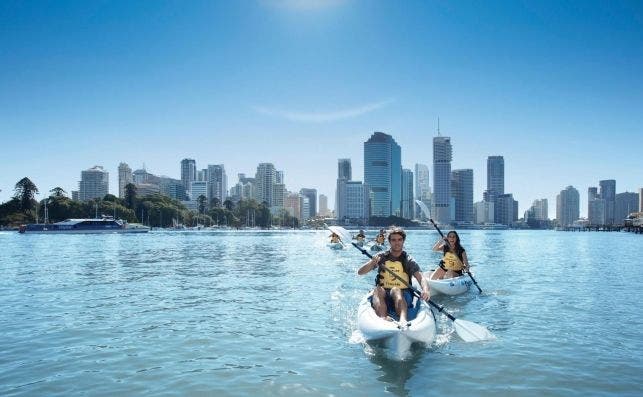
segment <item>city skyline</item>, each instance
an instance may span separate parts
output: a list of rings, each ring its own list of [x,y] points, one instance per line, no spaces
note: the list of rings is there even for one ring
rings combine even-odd
[[[0,7],[0,44],[6,54],[0,68],[0,128],[4,148],[0,187],[0,203],[10,199],[16,182],[27,175],[39,188],[41,198],[57,185],[68,191],[77,190],[81,172],[98,164],[109,172],[109,192],[118,196],[118,163],[179,179],[181,159],[195,159],[199,168],[223,163],[231,185],[238,173],[253,174],[258,163],[270,162],[284,172],[287,189],[314,188],[329,198],[328,206],[333,210],[338,158],[351,158],[354,180],[363,180],[362,144],[376,130],[391,135],[402,149],[402,167],[412,169],[416,163],[432,165],[432,138],[436,136],[438,116],[442,135],[452,138],[453,151],[452,169],[474,169],[474,201],[480,201],[486,186],[486,157],[503,155],[505,163],[505,188],[519,203],[519,217],[537,199],[548,198],[549,214],[555,214],[556,196],[569,184],[581,192],[580,216],[587,216],[586,190],[602,180],[616,179],[616,193],[637,191],[643,184],[643,160],[631,151],[641,135],[643,99],[643,57],[638,46],[643,37],[641,5],[615,2],[606,5],[598,2],[476,5],[411,2],[403,6],[383,2],[374,7],[351,1],[318,2],[266,1],[241,3],[194,2],[186,5],[103,4],[96,2],[69,4],[3,3]]]

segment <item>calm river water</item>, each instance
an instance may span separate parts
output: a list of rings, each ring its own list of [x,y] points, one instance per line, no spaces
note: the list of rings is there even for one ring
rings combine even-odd
[[[334,251],[325,247],[327,231],[252,231],[174,232],[155,231],[144,235],[25,235],[0,231],[0,396],[143,396],[385,396],[467,395],[472,396],[640,396],[643,391],[643,236],[625,233],[532,231],[461,231],[461,236],[483,294],[474,291],[456,298],[433,298],[457,317],[487,326],[498,340],[481,343],[464,343],[454,334],[450,320],[438,315],[438,338],[431,347],[414,346],[411,358],[402,362],[392,361],[381,347],[352,343],[358,301],[371,287],[374,273],[361,277],[355,271],[367,259],[354,249]],[[435,231],[409,231],[406,247],[425,270],[434,267],[439,257],[429,250],[438,236]]]

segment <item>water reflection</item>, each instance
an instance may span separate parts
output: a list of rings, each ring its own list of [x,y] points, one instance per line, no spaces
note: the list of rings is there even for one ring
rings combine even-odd
[[[409,380],[417,373],[416,369],[419,363],[426,354],[430,354],[426,346],[417,343],[412,345],[411,354],[408,358],[402,361],[394,360],[388,357],[386,348],[381,343],[370,343],[367,347],[369,354],[369,360],[378,367],[379,376],[377,376],[377,380],[383,383],[386,392],[391,393],[397,396],[409,396],[412,391],[408,384]]]

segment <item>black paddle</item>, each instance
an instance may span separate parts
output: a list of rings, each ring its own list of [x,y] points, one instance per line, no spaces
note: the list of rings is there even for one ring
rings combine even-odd
[[[482,291],[477,282],[474,278],[469,270],[466,271],[469,276],[479,291],[479,293],[482,293]],[[444,234],[442,232],[432,219],[429,219],[429,220],[433,225],[435,228],[439,233],[443,239],[445,238]],[[448,247],[448,241],[445,241],[447,245]]]
[[[437,304],[429,299],[428,303],[439,311],[445,314],[448,318],[454,322],[454,327],[460,338],[466,342],[474,342],[478,341],[491,340],[495,339],[495,336],[483,326],[466,320],[457,319],[452,315],[444,310],[443,306]],[[415,288],[385,266],[383,267],[385,269],[408,288],[412,290],[415,296],[421,299],[421,293]],[[339,226],[327,226],[329,230],[333,231],[341,236],[350,236],[346,230]],[[373,256],[356,244],[356,243],[351,242],[352,245],[369,258]]]

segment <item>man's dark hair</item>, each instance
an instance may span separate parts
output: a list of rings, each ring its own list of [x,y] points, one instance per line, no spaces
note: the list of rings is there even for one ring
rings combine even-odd
[[[390,243],[391,235],[395,234],[399,234],[402,238],[404,242],[406,238],[406,234],[404,230],[400,227],[394,227],[389,231],[388,235],[388,239]]]

